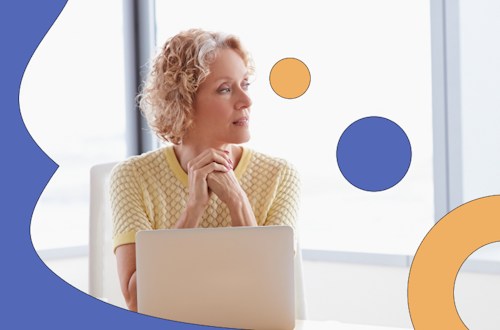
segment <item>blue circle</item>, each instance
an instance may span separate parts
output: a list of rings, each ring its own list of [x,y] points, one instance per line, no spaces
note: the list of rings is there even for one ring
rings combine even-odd
[[[337,147],[337,160],[339,168],[346,180],[356,187],[366,191],[382,191],[392,187],[402,180],[409,168],[411,161],[411,146],[408,138],[404,131],[395,123],[388,119],[380,117],[367,117],[358,120],[351,124],[343,133],[339,140]]]

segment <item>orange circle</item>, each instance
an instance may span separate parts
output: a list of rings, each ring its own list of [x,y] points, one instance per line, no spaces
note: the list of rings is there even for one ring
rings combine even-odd
[[[284,98],[291,99],[299,97],[307,91],[311,80],[310,73],[306,65],[300,60],[293,58],[285,58],[276,63],[272,69],[270,75],[270,84],[275,93]]]
[[[500,196],[489,196],[466,203],[450,212],[433,226],[422,242],[416,254],[411,266],[408,284],[408,304],[413,325],[415,330],[452,329],[468,330],[459,317],[454,300],[454,284],[461,266],[464,262],[474,251],[483,246],[500,240]]]

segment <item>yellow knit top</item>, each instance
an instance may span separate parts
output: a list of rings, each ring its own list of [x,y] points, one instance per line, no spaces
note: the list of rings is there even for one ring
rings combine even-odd
[[[139,155],[131,157],[115,166],[111,172],[109,186],[113,225],[113,251],[122,244],[135,243],[135,235],[139,230],[172,229],[188,203],[188,176],[179,164],[172,145]],[[260,153],[246,147],[239,146],[243,149],[241,158],[233,173],[248,197],[257,222],[259,226],[276,225],[290,225],[294,231],[294,251],[296,251],[296,227],[299,210],[301,184],[299,175],[294,166],[285,160]],[[213,193],[197,228],[224,227],[231,227],[231,219],[227,206]]]

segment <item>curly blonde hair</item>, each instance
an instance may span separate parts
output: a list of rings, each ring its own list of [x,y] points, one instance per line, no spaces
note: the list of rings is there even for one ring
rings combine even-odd
[[[224,49],[232,49],[240,55],[250,75],[255,75],[255,65],[249,52],[245,49],[237,36],[221,32],[211,32],[198,29],[191,29],[182,32],[168,39],[163,46],[156,48],[159,52],[150,62],[152,63],[150,72],[144,79],[143,89],[137,96],[136,100],[140,98],[139,106],[154,134],[162,141],[168,141],[174,144],[180,144],[182,138],[193,125],[193,105],[198,88],[210,72],[208,67],[215,59],[218,53]]]

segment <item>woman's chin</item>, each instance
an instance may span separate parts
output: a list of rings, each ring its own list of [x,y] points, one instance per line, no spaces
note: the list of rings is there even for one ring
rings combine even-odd
[[[228,143],[236,144],[240,144],[245,143],[250,141],[251,136],[249,132],[247,133],[249,134],[241,135],[230,140],[232,141]]]

